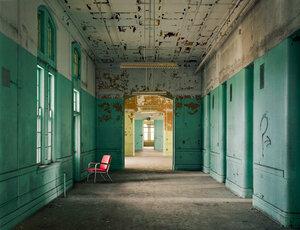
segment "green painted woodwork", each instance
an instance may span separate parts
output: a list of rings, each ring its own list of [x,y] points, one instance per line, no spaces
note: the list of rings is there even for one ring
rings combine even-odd
[[[37,166],[36,161],[36,78],[37,58],[32,55],[4,35],[0,34],[0,68],[4,67],[10,71],[12,83],[9,88],[0,84],[0,103],[1,107],[0,124],[0,130],[6,130],[5,135],[2,136],[2,131],[0,138],[0,191],[1,195],[0,202],[0,229],[6,229],[11,227],[62,193],[62,182],[63,174],[66,173],[68,187],[72,186],[72,166],[70,158],[61,159],[59,155],[56,156],[57,162],[47,166],[41,167]],[[57,144],[56,150],[61,152]],[[5,56],[1,54],[10,54]]]
[[[163,151],[164,143],[164,127],[163,120],[154,120],[154,149],[158,151]]]
[[[96,122],[96,101],[95,97],[84,90],[81,90],[81,143],[80,166],[80,178],[81,180],[85,178],[87,174],[86,175],[86,170],[85,170],[89,162],[94,161],[95,161],[96,152],[97,148],[96,143],[96,130],[95,126]]]
[[[225,158],[226,154],[225,152],[226,146],[226,97],[225,91],[226,89],[226,85],[222,84],[210,93],[210,175],[219,182],[225,182],[226,166]]]
[[[289,226],[300,227],[300,169],[299,165],[300,159],[300,134],[299,130],[300,124],[300,108],[299,104],[300,94],[299,88],[300,82],[300,69],[299,65],[300,55],[299,33],[282,42],[263,56],[254,62],[254,92],[253,115],[253,147],[254,161],[253,184],[254,188],[253,201],[253,206],[268,214],[285,226]]]
[[[141,151],[143,148],[143,120],[135,119],[135,150],[137,151]]]
[[[252,197],[253,172],[252,141],[252,128],[253,82],[253,67],[251,64],[249,67],[245,68],[240,71],[227,81],[227,103],[226,108],[227,112],[226,119],[226,133],[227,137],[226,142],[226,186],[239,196],[244,197]]]
[[[175,118],[174,122],[175,130],[175,151],[173,163],[174,170],[201,170],[202,168],[201,140],[201,117],[200,102],[200,98],[183,97],[185,98],[174,98],[175,110]]]
[[[18,108],[17,105],[17,96],[18,92],[17,88],[18,74],[18,52],[19,48],[16,43],[13,42],[4,36],[0,32],[0,74],[2,74],[2,67],[10,71],[10,77],[12,82],[9,87],[3,87],[1,83],[0,88],[0,141],[0,174],[13,170],[17,170],[18,166],[16,162],[18,157],[18,144],[16,136],[18,132],[18,126],[17,121],[18,117],[16,116]],[[5,54],[12,54],[10,55],[3,55]],[[12,182],[14,183],[18,181]],[[0,188],[1,190],[1,183]]]
[[[210,169],[210,100],[209,95],[207,95],[203,97],[202,102],[202,134],[203,132],[202,139],[202,143],[203,168],[203,172],[208,173],[209,173]]]
[[[72,128],[72,82],[65,77],[58,73],[55,74],[55,127],[54,131],[55,135],[54,144],[55,149],[53,159],[55,162],[48,165],[38,166],[36,162],[36,84],[37,58],[21,47],[13,41],[0,33],[0,79],[2,78],[2,66],[10,71],[11,82],[10,87],[3,86],[0,81],[0,185],[0,229],[10,229],[15,225],[60,195],[63,191],[63,175],[66,174],[66,184],[67,188],[72,187],[73,183]],[[84,104],[82,107],[82,132],[84,136],[82,139],[82,172],[87,165],[87,161],[94,160],[94,156],[96,147],[95,116],[95,98],[82,90],[82,100]]]
[[[72,82],[62,75],[57,73],[56,78],[56,106],[55,113],[56,117],[55,136],[56,137],[55,142],[56,143],[55,150],[56,154],[55,154],[57,158],[67,158],[72,156],[72,132],[71,134],[72,126],[72,107],[73,99]]]
[[[124,106],[124,98],[101,98],[97,100],[97,149],[96,160],[100,159],[103,155],[107,153],[112,155],[112,160],[111,167],[115,170],[124,168]]]

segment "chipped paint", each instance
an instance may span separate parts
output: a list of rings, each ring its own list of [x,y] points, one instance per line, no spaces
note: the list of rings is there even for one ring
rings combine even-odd
[[[197,57],[197,61],[199,61],[207,48],[212,34],[217,32],[219,26],[225,17],[234,7],[237,0],[234,0],[225,4],[220,1],[214,1],[208,5],[206,1],[188,1],[176,0],[154,1],[150,0],[140,1],[121,1],[113,0],[105,1],[83,0],[63,1],[68,13],[74,22],[78,25],[84,25],[84,34],[88,40],[92,49],[95,50],[98,63],[103,63],[110,60],[117,63],[127,61],[143,60],[144,51],[140,54],[140,46],[146,46],[147,50],[147,60],[155,61],[153,60],[161,61],[169,59],[180,62],[188,61]],[[178,49],[178,42],[179,37],[181,42],[182,49]],[[155,49],[156,54],[152,53],[151,49]],[[125,45],[126,49],[119,49]],[[185,38],[184,35],[190,35]]]

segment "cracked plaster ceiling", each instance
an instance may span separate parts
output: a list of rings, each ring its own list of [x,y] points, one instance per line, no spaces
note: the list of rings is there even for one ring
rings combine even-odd
[[[147,61],[164,62],[175,62],[179,63],[190,62],[199,63],[206,54],[212,43],[213,35],[218,32],[221,24],[237,4],[238,0],[60,0],[64,6],[68,14],[84,35],[99,64],[108,63],[135,62]]]

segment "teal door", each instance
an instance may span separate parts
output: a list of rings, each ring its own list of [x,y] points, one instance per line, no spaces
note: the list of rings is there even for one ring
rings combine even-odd
[[[137,151],[141,151],[143,147],[143,120],[135,120],[135,150]]]
[[[164,138],[163,131],[163,120],[154,120],[154,149],[158,151],[163,151],[163,142]]]

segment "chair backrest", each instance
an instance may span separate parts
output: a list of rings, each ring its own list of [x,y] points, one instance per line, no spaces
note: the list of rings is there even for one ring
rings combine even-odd
[[[111,158],[111,155],[103,155],[101,162],[99,168],[100,166],[100,169],[107,171],[108,171],[110,166],[112,156]]]
[[[105,164],[110,164],[111,160],[111,155],[103,155],[101,162],[102,165],[102,163]]]

